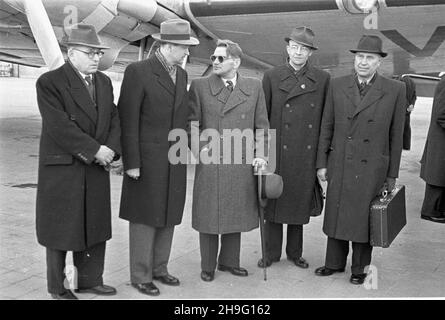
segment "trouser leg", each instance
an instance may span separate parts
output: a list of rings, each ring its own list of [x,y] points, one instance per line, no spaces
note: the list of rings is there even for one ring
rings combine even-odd
[[[425,190],[425,194],[423,203],[421,211],[421,214],[425,216],[438,218],[445,217],[445,187],[436,186],[428,184],[426,184]]]
[[[199,233],[199,238],[201,258],[201,267],[202,271],[211,272],[215,271],[216,268],[218,249],[219,236],[217,234],[213,234]]]
[[[344,240],[335,239],[335,238],[328,237],[326,254],[325,267],[332,269],[341,269],[345,268],[348,254],[349,250],[349,242]]]
[[[283,228],[283,224],[271,222],[266,220],[265,225],[265,230],[266,254],[268,259],[273,260],[279,260],[281,256],[282,248]]]
[[[303,225],[288,225],[287,228],[287,236],[286,251],[287,257],[294,259],[298,259],[302,256],[303,240]]]
[[[157,228],[156,231],[154,247],[153,268],[153,276],[164,276],[168,274],[168,269],[167,267],[171,251],[172,242],[174,231],[174,227],[167,227],[163,228]]]
[[[49,248],[46,248],[46,253],[47,275],[47,288],[49,293],[54,294],[59,294],[63,293],[66,289],[64,285],[65,274],[64,274],[66,254],[66,251],[62,251]]]
[[[218,263],[225,266],[232,267],[240,267],[240,259],[241,237],[241,233],[232,233],[226,234],[221,235],[221,249],[219,254]]]
[[[153,257],[154,243],[156,231],[156,228],[143,224],[129,223],[129,234],[130,242],[129,240],[130,262],[130,271],[131,283],[137,284],[138,283],[143,283],[152,282],[153,270]]]
[[[105,254],[106,242],[102,242],[95,245],[83,251],[73,252],[73,263],[77,270],[78,276],[78,288],[82,289],[94,287],[99,285],[103,285],[103,277]]]
[[[360,243],[352,242],[352,247],[353,251],[352,256],[352,266],[351,268],[352,274],[360,274],[364,273],[364,270],[366,266],[370,265],[371,261],[372,253],[372,246],[368,243]]]

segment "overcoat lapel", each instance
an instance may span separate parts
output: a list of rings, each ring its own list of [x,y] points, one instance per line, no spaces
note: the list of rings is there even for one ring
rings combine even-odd
[[[176,79],[175,94],[174,110],[176,110],[181,104],[184,98],[184,94],[183,94],[186,90],[187,83],[188,82],[184,81],[184,77],[181,76],[183,71],[180,67],[177,67]]]
[[[69,86],[70,86],[69,90],[71,95],[77,104],[88,116],[95,125],[97,121],[97,113],[95,104],[92,100],[85,85],[80,78],[69,62],[66,62],[63,68],[66,74],[69,81]]]
[[[281,76],[281,81],[279,85],[280,89],[288,93],[286,100],[289,100],[295,97],[308,93],[312,92],[316,90],[316,83],[317,81],[311,70],[311,66],[308,66],[308,69],[303,77],[302,77],[297,81],[293,73],[289,68],[285,68]]]
[[[95,137],[97,138],[101,136],[108,120],[109,112],[108,107],[105,103],[109,102],[104,95],[106,94],[105,89],[106,91],[105,85],[102,80],[99,76],[95,75],[94,77],[94,81],[96,93],[97,113],[98,111],[97,121],[97,125]]]
[[[170,94],[174,96],[175,94],[175,86],[170,76],[156,56],[155,55],[150,58],[150,63],[152,63],[152,68],[154,73],[157,77],[157,80],[161,86],[165,88]]]
[[[358,113],[359,113],[365,109],[372,105],[383,97],[385,93],[382,89],[382,85],[381,78],[377,73],[376,78],[374,84],[373,84],[368,92],[361,102],[353,115],[354,118]]]
[[[343,89],[344,92],[347,98],[350,100],[351,104],[347,104],[346,103],[348,110],[346,110],[347,114],[352,118],[352,117],[359,106],[361,101],[360,97],[360,93],[357,85],[355,81],[354,76],[350,76],[348,81]]]

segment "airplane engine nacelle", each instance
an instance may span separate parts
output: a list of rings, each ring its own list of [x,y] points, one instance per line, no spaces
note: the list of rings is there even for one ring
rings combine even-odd
[[[148,0],[143,1],[137,0],[119,0],[117,7],[118,11],[144,22],[148,22],[152,20],[152,19],[156,13],[158,7],[155,0],[147,1]]]

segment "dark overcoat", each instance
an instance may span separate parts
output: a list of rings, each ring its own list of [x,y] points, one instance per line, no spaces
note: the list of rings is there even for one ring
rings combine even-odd
[[[39,243],[49,248],[66,251],[80,251],[111,238],[111,217],[109,173],[101,166],[93,162],[100,145],[106,145],[120,155],[120,133],[119,118],[113,100],[113,92],[111,80],[101,72],[97,72],[94,77],[97,109],[83,81],[68,61],[62,67],[44,74],[39,78],[36,85],[38,106],[42,117],[42,130],[40,143],[36,214],[37,235]]]
[[[421,162],[421,168],[420,177],[427,183],[431,185],[445,187],[445,77],[438,84],[435,91],[434,100],[432,109],[430,125],[424,150]]]
[[[305,224],[309,222],[310,214],[316,204],[314,196],[315,182],[317,178],[315,165],[321,119],[330,77],[328,73],[308,65],[306,71],[300,76],[298,82],[289,65],[282,65],[268,71],[264,74],[263,85],[270,124],[270,128],[276,130],[276,172],[282,176],[284,184],[283,192],[280,198],[276,200],[269,200],[265,213],[265,219],[276,223],[295,224]]]
[[[170,164],[168,154],[170,146],[176,142],[169,142],[169,132],[173,129],[182,129],[186,132],[188,112],[187,73],[177,66],[176,81],[176,86],[156,56],[154,55],[149,59],[131,64],[126,68],[122,85],[118,106],[122,130],[122,145],[124,170],[140,168],[142,174],[138,180],[131,179],[125,173],[123,181],[120,209],[120,217],[133,223],[138,223],[156,227],[174,226],[181,223],[184,206],[186,190],[186,163]]]
[[[253,156],[265,158],[266,152],[267,131],[269,127],[263,89],[260,80],[238,76],[236,85],[232,93],[226,88],[220,77],[213,74],[208,77],[193,80],[190,89],[190,95],[191,121],[199,121],[201,134],[204,130],[214,129],[219,133],[221,141],[219,159],[215,165],[201,162],[196,167],[193,196],[192,215],[192,227],[199,232],[211,234],[220,234],[250,231],[258,226],[257,180],[253,173],[252,160],[248,161],[248,151]],[[247,139],[240,154],[242,159],[242,163],[234,163],[233,149],[224,148],[224,141],[228,139],[228,135],[223,133],[225,129],[251,130],[254,139]],[[229,164],[224,164],[224,158],[231,159]],[[203,139],[202,146],[211,141]]]
[[[369,242],[369,211],[370,203],[384,183],[387,177],[398,178],[402,147],[402,141],[406,101],[405,86],[398,81],[385,78],[377,74],[374,83],[364,98],[360,100],[359,90],[353,75],[350,75],[332,80],[327,97],[320,132],[320,138],[317,157],[317,168],[327,168],[328,185],[323,230],[329,237],[363,243]]]

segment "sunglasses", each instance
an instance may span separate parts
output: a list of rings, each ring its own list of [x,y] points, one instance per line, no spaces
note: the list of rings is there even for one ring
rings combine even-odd
[[[219,63],[222,63],[227,60],[232,59],[231,57],[219,56],[211,55],[210,58],[211,61],[214,62],[215,62],[217,59]]]
[[[73,50],[79,51],[84,53],[87,54],[90,59],[93,59],[96,54],[97,54],[100,59],[104,54],[104,52],[102,51],[86,51],[75,48]]]

